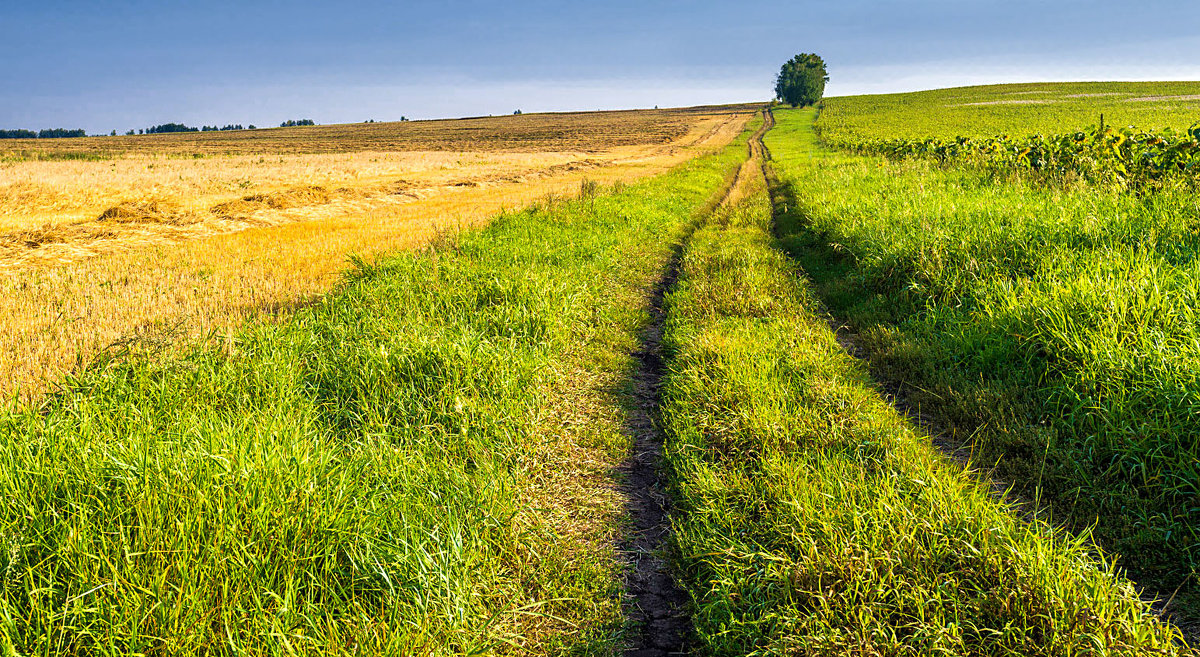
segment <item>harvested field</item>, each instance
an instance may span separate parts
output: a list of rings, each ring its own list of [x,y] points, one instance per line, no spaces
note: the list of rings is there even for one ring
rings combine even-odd
[[[552,195],[575,195],[583,185],[629,182],[724,146],[740,132],[751,112],[736,108],[595,114],[597,139],[565,136],[561,150],[542,152],[370,152],[305,155],[268,154],[181,160],[154,154],[132,155],[109,161],[29,161],[6,164],[0,194],[0,299],[0,393],[37,395],[66,372],[83,367],[103,352],[164,348],[187,336],[216,335],[252,316],[286,310],[326,290],[345,267],[347,253],[364,256],[419,246],[440,234],[479,224],[503,209],[520,207]],[[650,129],[639,146],[630,134],[617,132],[617,117],[632,121],[625,131],[651,124],[683,125],[683,134],[663,143],[658,128]],[[468,139],[462,143],[509,144],[526,137],[501,134],[535,114],[493,120],[494,139]],[[206,141],[229,134],[201,133],[168,138]],[[581,133],[589,133],[585,115],[569,115]],[[379,124],[327,127],[331,130],[374,130]],[[427,126],[429,133],[456,134],[453,130]],[[582,144],[598,151],[569,150],[566,146]],[[268,132],[298,134],[301,128]]]
[[[735,110],[752,112],[758,105],[749,104],[741,106],[708,106],[654,110],[631,110],[596,112],[549,113],[439,120],[327,125],[220,132],[208,132],[45,140],[14,139],[0,145],[0,159],[75,159],[85,157],[109,159],[122,156],[150,155],[192,158],[219,155],[302,154],[324,154],[369,151],[507,151],[514,152],[569,151],[599,152],[613,147],[668,143],[686,136],[698,119]]]

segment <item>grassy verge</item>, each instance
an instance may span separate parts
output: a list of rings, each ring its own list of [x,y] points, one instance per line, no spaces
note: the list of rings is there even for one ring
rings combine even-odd
[[[694,160],[661,177],[623,190],[503,216],[482,232],[460,235],[426,251],[358,264],[334,293],[283,324],[251,324],[223,349],[203,347],[170,358],[116,360],[87,369],[36,406],[11,406],[0,413],[0,489],[8,503],[0,511],[0,636],[9,654],[472,654],[484,652],[606,654],[620,641],[619,570],[610,545],[619,523],[619,502],[604,494],[628,444],[612,422],[613,409],[587,410],[587,404],[608,404],[603,381],[571,379],[572,375],[618,368],[646,318],[645,297],[670,257],[672,242],[704,211],[743,155],[744,139],[717,155]]]
[[[1059,655],[1184,654],[1174,643],[1175,631],[1155,620],[1130,585],[1089,549],[1085,538],[1071,539],[1040,522],[1026,523],[990,496],[988,488],[942,458],[922,435],[880,398],[863,368],[842,350],[820,315],[805,278],[771,239],[772,208],[761,180],[742,204],[721,211],[689,240],[677,288],[668,295],[667,345],[671,354],[663,411],[677,516],[675,528],[682,569],[693,597],[700,653],[715,655]]]
[[[1019,184],[997,185],[980,173],[824,151],[814,143],[810,114],[783,112],[770,144],[786,187],[779,229],[786,245],[817,284],[818,295],[834,314],[848,324],[880,377],[899,383],[907,403],[935,421],[954,442],[969,444],[980,463],[996,464],[996,474],[1031,500],[1049,503],[1053,519],[1079,529],[1094,525],[1094,535],[1139,581],[1175,598],[1180,618],[1197,617],[1196,579],[1200,561],[1200,385],[1195,374],[1200,363],[1200,296],[1196,206],[1192,195],[1168,191],[1138,197],[1101,189],[1047,189]]]

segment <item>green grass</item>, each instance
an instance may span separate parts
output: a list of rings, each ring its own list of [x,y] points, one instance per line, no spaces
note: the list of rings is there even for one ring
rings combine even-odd
[[[603,496],[629,443],[619,432],[616,382],[581,382],[571,376],[626,368],[639,328],[647,321],[646,300],[683,231],[706,209],[743,154],[745,139],[719,154],[690,162],[660,178],[612,192],[499,217],[488,229],[447,240],[436,248],[357,265],[333,294],[281,325],[251,324],[224,348],[198,346],[179,358],[117,360],[88,367],[37,405],[0,410],[0,560],[0,638],[10,655],[336,654],[610,654],[621,638],[620,575],[612,544],[620,524],[620,501]],[[563,429],[588,404],[599,406],[575,429]]]
[[[1082,82],[1014,84],[966,87],[906,93],[825,98],[816,129],[824,136],[861,140],[938,138],[1049,135],[1070,133],[1098,125],[1101,113],[1107,125],[1153,130],[1168,128],[1183,130],[1200,121],[1200,98],[1178,98],[1200,95],[1200,82]]]
[[[699,655],[1138,655],[1186,653],[1137,598],[1132,586],[1092,551],[1085,535],[1073,539],[1041,522],[1026,523],[990,496],[987,486],[948,462],[879,395],[865,369],[844,352],[826,324],[804,276],[772,240],[772,207],[762,182],[745,203],[719,211],[687,244],[678,285],[668,296],[667,344],[670,350],[664,412],[681,569],[695,603]],[[780,134],[768,133],[773,152],[784,152],[786,167],[802,167],[796,142],[811,113],[783,113]]]
[[[816,283],[820,299],[856,333],[877,374],[902,386],[909,404],[931,418],[953,439],[970,445],[979,464],[996,464],[995,473],[1029,499],[1049,505],[1053,520],[1080,530],[1095,524],[1094,535],[1140,581],[1169,596],[1178,588],[1179,615],[1194,619],[1200,603],[1195,582],[1200,564],[1200,349],[1198,212],[1192,194],[1170,191],[1138,196],[1094,188],[1055,189],[1018,183],[998,184],[985,174],[964,169],[942,169],[920,161],[894,162],[827,151],[817,146],[809,112],[783,112],[768,141],[786,187],[787,207],[779,226],[785,245]]]
[[[84,368],[35,406],[8,405],[0,416],[0,637],[10,655],[321,654],[614,654],[626,639],[617,538],[627,530],[613,478],[631,445],[621,426],[651,292],[691,225],[708,218],[686,245],[680,279],[667,298],[664,414],[679,565],[693,600],[699,652],[716,655],[1025,655],[1187,654],[1173,629],[1155,620],[1112,560],[1195,607],[1200,518],[1200,408],[1196,206],[1191,196],[1172,190],[1136,197],[1099,189],[1001,185],[979,172],[830,152],[817,146],[810,111],[783,111],[768,140],[780,178],[773,205],[762,182],[740,205],[708,214],[744,154],[745,140],[645,183],[502,216],[485,230],[446,238],[430,249],[357,264],[335,292],[281,324],[252,323],[227,345],[197,345],[181,356],[116,358]],[[992,496],[987,484],[950,463],[880,396],[864,366],[846,355],[823,320],[826,308],[852,325],[876,375],[902,383],[907,398],[1048,513],[1028,523]]]

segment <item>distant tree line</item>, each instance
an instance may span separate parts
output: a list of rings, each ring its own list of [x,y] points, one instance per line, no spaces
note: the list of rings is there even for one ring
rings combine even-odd
[[[19,139],[42,138],[57,138],[80,137],[86,136],[86,131],[82,129],[73,130],[61,128],[54,129],[44,129],[37,132],[22,129],[4,130],[0,130],[0,139]]]
[[[249,129],[252,130],[257,129],[252,123],[248,127],[241,124],[231,124],[220,127],[214,125],[210,126],[206,125],[199,128],[189,126],[179,123],[167,123],[140,130],[138,134],[154,134],[188,132],[227,131],[233,131]]]
[[[167,123],[145,128],[145,134],[159,134],[170,133],[193,132],[198,132],[199,128],[192,127],[179,123]]]
[[[38,138],[64,138],[83,137],[87,135],[84,129],[77,129],[73,130],[60,128],[54,129],[43,129],[38,132]]]
[[[178,133],[195,132],[251,130],[257,129],[256,125],[228,124],[220,127],[216,125],[198,127],[192,127],[182,123],[171,122],[157,125],[142,129],[126,131],[125,135]],[[0,130],[0,139],[66,138],[71,137],[85,137],[88,133],[83,129],[72,130],[61,128],[37,130],[11,129]],[[281,127],[311,126],[317,125],[312,119],[287,120],[281,123]],[[114,136],[118,133],[114,130],[110,134]]]

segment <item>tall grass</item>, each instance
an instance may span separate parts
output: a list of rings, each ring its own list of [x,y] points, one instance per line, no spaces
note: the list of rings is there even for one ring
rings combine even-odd
[[[1095,524],[1095,537],[1142,581],[1169,595],[1178,588],[1179,614],[1196,615],[1195,579],[1200,562],[1200,389],[1196,378],[1200,338],[1195,309],[1200,301],[1195,227],[1199,218],[1192,195],[1168,190],[1140,197],[1102,189],[1048,189],[1020,184],[997,185],[982,173],[827,152],[815,146],[809,113],[782,112],[779,130],[768,140],[791,197],[780,227],[788,246],[819,284],[822,299],[857,332],[878,373],[903,384],[910,405],[931,417],[960,442],[969,442],[981,463],[997,463],[997,474],[1032,500],[1051,503],[1054,520],[1080,528]]]
[[[619,579],[611,548],[582,549],[540,509],[559,502],[540,484],[564,464],[545,456],[547,444],[605,454],[619,463],[620,441],[557,445],[547,424],[570,366],[600,345],[633,341],[646,316],[636,301],[658,277],[681,230],[704,208],[740,157],[742,144],[616,194],[600,194],[503,216],[483,231],[446,239],[434,249],[358,262],[334,293],[282,324],[252,323],[221,349],[203,344],[175,357],[111,359],[69,378],[35,406],[10,406],[0,413],[0,538],[0,637],[8,652],[30,655],[353,654],[606,653],[620,637]],[[573,508],[601,537],[617,531],[614,509]]]
[[[1188,653],[1173,642],[1176,632],[1155,620],[1128,582],[1089,547],[1086,537],[1071,538],[1040,522],[1027,523],[992,498],[987,486],[941,457],[923,436],[881,399],[864,369],[843,351],[828,328],[801,272],[773,243],[771,206],[761,178],[744,203],[720,212],[688,243],[677,288],[668,295],[669,373],[663,410],[677,514],[675,529],[681,564],[693,598],[700,655],[1139,655]],[[784,133],[771,140],[772,151],[793,149],[788,166],[802,167],[795,152],[796,125],[811,114],[783,114]]]

